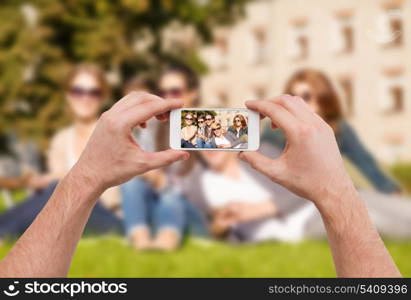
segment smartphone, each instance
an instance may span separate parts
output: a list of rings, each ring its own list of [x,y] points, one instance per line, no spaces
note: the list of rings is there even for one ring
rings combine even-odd
[[[246,151],[254,151],[259,148],[260,138],[260,119],[258,113],[247,109],[239,108],[185,108],[174,110],[170,112],[170,146],[172,149],[185,150],[203,150]]]

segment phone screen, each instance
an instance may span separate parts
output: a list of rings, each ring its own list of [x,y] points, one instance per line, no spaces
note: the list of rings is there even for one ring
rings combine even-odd
[[[214,149],[248,149],[248,124],[249,118],[247,110],[231,109],[222,109],[214,110],[211,109],[207,110],[181,110],[181,148]]]

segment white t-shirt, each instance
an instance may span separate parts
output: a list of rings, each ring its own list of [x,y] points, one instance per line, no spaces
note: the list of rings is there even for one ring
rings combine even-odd
[[[273,199],[273,195],[268,191],[259,183],[242,169],[240,169],[240,176],[238,179],[230,178],[209,170],[204,172],[201,179],[202,190],[204,190],[205,200],[212,209],[220,208],[232,202],[258,203]],[[292,241],[298,241],[304,238],[304,230],[306,223],[315,212],[315,207],[311,202],[284,219],[281,220],[275,217],[261,220],[256,222],[240,224],[241,230],[249,242],[259,242],[269,240]]]
[[[230,178],[209,170],[205,171],[201,179],[202,189],[205,194],[205,198],[208,204],[212,208],[218,208],[232,202],[237,202],[256,203],[268,200],[272,197],[266,189],[242,169],[240,169],[240,176],[238,179]]]
[[[222,145],[231,145],[229,141],[222,135],[221,137],[215,137],[215,142],[217,146]]]

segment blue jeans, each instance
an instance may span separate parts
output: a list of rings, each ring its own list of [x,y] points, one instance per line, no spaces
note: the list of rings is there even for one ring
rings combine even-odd
[[[197,148],[212,148],[212,144],[209,142],[205,142],[204,139],[200,138],[197,138],[196,140],[197,144]]]
[[[184,148],[195,148],[195,147],[191,142],[181,139],[181,147]]]
[[[175,230],[181,236],[185,233],[186,229],[190,228],[193,234],[204,236],[207,235],[205,219],[196,210],[196,209],[185,200],[180,193],[171,188],[159,192],[155,191],[153,187],[142,178],[136,177],[131,180],[121,185],[122,201],[124,216],[124,221],[127,235],[130,235],[133,230],[139,227],[146,227],[151,228],[154,232],[158,232],[166,228]]]
[[[53,193],[57,183],[53,183],[43,190],[34,194],[21,203],[0,215],[0,238],[11,237],[17,237],[23,234],[31,224],[46,204]],[[121,233],[123,229],[121,220],[98,202],[93,209],[85,229],[85,233],[93,233],[102,234],[112,232]]]

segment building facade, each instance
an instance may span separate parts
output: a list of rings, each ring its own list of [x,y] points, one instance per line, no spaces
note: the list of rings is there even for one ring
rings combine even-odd
[[[244,19],[232,27],[216,29],[215,43],[202,49],[201,53],[209,68],[209,72],[202,80],[202,98],[206,106],[223,107],[242,107],[245,100],[264,98],[281,94],[285,83],[291,74],[300,69],[309,67],[322,70],[331,78],[340,95],[347,119],[354,127],[363,142],[380,160],[389,163],[411,159],[411,17],[411,0],[266,0],[252,2],[248,5]]]

